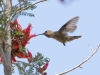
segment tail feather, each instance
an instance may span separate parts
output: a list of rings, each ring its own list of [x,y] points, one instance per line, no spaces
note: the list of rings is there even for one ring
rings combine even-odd
[[[82,37],[83,36],[69,36],[69,40],[67,41],[71,41]]]

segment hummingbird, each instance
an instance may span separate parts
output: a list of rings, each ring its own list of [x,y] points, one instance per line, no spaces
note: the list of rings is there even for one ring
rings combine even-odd
[[[78,22],[79,18],[79,16],[77,16],[71,19],[66,23],[57,31],[46,30],[44,33],[36,35],[36,36],[40,35],[44,35],[49,38],[52,38],[62,43],[63,43],[64,46],[66,46],[65,43],[69,42],[76,39],[83,37],[81,36],[68,36],[68,32],[71,33],[73,33],[76,29],[77,28],[76,23]]]

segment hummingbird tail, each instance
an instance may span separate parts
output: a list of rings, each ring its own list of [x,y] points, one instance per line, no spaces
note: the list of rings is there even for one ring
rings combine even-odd
[[[71,41],[82,37],[83,36],[70,36],[69,41]]]

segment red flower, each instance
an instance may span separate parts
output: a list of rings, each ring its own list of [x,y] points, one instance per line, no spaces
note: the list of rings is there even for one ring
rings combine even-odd
[[[18,41],[19,39],[22,47],[23,49],[26,45],[27,43],[28,45],[28,41],[33,37],[35,37],[35,34],[30,34],[30,33],[32,26],[33,25],[29,24],[28,27],[22,30],[22,28],[20,24],[19,25],[17,19],[14,20],[14,21],[10,23],[10,26],[12,30],[11,33],[12,33],[11,37],[12,35],[12,50],[16,50],[17,51],[12,51],[12,52],[11,56],[12,54],[11,60],[15,62],[16,61],[15,56],[17,56],[19,58],[27,58],[29,62],[30,61],[32,60],[32,56],[31,52],[28,51],[30,50],[27,50],[26,54],[24,51],[20,51],[19,49],[19,45]],[[20,34],[20,30],[22,35],[16,35],[15,32],[16,34],[18,30],[18,34]],[[14,34],[14,35],[13,36],[13,34]]]
[[[27,28],[23,30],[24,35],[25,35],[29,34],[32,27],[32,25],[30,23]]]
[[[16,18],[13,23],[16,24],[18,24],[18,22]]]
[[[45,71],[47,69],[49,61],[48,63],[47,61],[45,65],[44,63],[44,65],[41,69],[41,67],[37,68],[38,72],[42,74],[44,70]],[[44,73],[43,75],[45,75]]]
[[[43,68],[40,67],[38,68],[37,69],[40,74],[44,73],[43,72]]]
[[[16,62],[16,60],[14,56],[11,56],[11,62],[14,61],[12,62]]]
[[[28,41],[33,37],[37,36],[34,34],[30,34],[27,40]]]
[[[18,22],[16,18],[13,23],[12,21],[10,24],[11,29],[13,27],[15,27],[15,25],[18,25]]]
[[[25,45],[29,42],[25,41],[21,41],[21,43],[23,46],[27,46]]]
[[[17,30],[21,30],[22,32],[22,28],[20,24],[17,24],[15,28],[13,29]]]
[[[30,62],[32,59],[32,57],[27,57],[28,61]]]
[[[27,56],[30,57],[32,56],[31,51],[30,53],[28,49],[27,52],[28,50]]]
[[[30,53],[28,49],[27,52],[28,50],[27,57],[28,61],[31,61],[32,60],[32,56],[31,51]]]
[[[20,48],[19,47],[18,42],[14,41],[13,45],[12,46],[12,50]]]
[[[47,72],[45,72],[41,75],[47,75]]]
[[[31,38],[36,36],[34,35],[36,34],[31,34],[25,38],[24,35],[22,41],[21,42],[23,46],[27,46],[26,45]]]
[[[43,67],[43,71],[45,71],[47,69],[48,65],[49,62],[47,62]]]
[[[21,52],[17,52],[19,53],[16,53],[16,56],[19,58],[27,58],[27,55]]]

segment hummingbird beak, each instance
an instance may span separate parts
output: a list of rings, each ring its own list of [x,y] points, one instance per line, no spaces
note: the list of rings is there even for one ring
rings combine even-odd
[[[40,35],[44,35],[44,33],[42,34],[37,34],[36,36]]]

